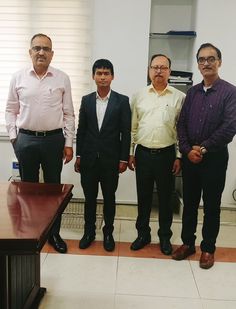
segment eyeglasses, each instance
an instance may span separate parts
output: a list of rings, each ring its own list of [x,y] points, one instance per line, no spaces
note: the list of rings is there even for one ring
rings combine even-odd
[[[45,46],[34,46],[30,48],[32,49],[32,50],[36,52],[40,52],[42,50],[45,52],[50,52],[53,50],[49,47]]]
[[[166,71],[170,68],[166,66],[151,66],[149,67],[155,71],[159,71],[158,70],[162,71]]]
[[[215,56],[210,56],[208,57],[199,57],[197,60],[198,64],[202,65],[206,63],[207,62],[209,64],[213,64],[218,60],[220,59],[213,57]]]

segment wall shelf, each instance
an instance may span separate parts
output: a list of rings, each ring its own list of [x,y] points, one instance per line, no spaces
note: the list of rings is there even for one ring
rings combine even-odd
[[[191,39],[195,38],[197,34],[196,33],[195,31],[172,31],[172,30],[165,33],[161,33],[157,32],[155,33],[153,32],[149,34],[149,37],[152,39],[158,38],[159,39],[173,38],[184,39]]]
[[[195,32],[196,0],[151,0],[152,5],[151,6],[150,27],[149,36],[149,61],[153,54],[163,54],[168,56],[171,60],[171,70],[172,72],[169,81],[169,83],[184,92],[186,92],[192,85],[192,69],[194,44],[194,40],[198,34]]]

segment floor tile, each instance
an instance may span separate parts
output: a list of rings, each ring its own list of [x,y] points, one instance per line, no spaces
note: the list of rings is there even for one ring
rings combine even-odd
[[[96,309],[114,309],[114,294],[98,293],[94,293],[93,291],[81,292],[73,292],[75,293],[61,291],[60,293],[53,293],[47,292],[44,297],[40,304],[39,309]]]
[[[197,299],[193,299],[179,298],[155,297],[147,296],[141,296],[135,295],[137,296],[123,295],[117,295],[115,299],[115,309],[152,309],[156,308],[167,309],[203,309],[203,308],[201,304],[201,300]]]
[[[48,287],[48,291],[51,293],[59,293],[63,291],[78,293],[79,292],[86,292],[90,291],[95,292],[110,293],[114,293],[115,288],[117,261],[117,257],[108,257],[76,255],[47,254],[48,255],[41,269],[41,280],[43,286]]]
[[[69,239],[80,240],[78,239],[82,238],[83,234],[83,230],[82,229],[70,228],[71,229],[65,228],[61,228],[60,233],[61,237],[64,239]]]
[[[204,309],[235,309],[236,307],[236,301],[230,301],[224,300],[226,301],[206,300],[202,300],[203,308]]]
[[[224,262],[230,262],[235,263],[236,261],[236,248],[230,248],[218,247],[216,248],[215,257],[215,261]]]
[[[41,267],[42,267],[45,260],[47,256],[47,253],[40,253],[40,263]]]
[[[94,241],[89,248],[83,250],[79,248],[79,241],[71,239],[66,240],[68,251],[65,256],[72,254],[73,255],[91,255],[98,256],[96,255],[105,256],[115,256],[132,257],[141,258],[139,257],[148,258],[167,259],[171,260],[171,256],[166,256],[161,252],[159,243],[152,243],[147,245],[143,248],[139,250],[135,251],[131,250],[130,247],[131,242],[120,242],[116,240],[115,244],[115,250],[112,252],[108,252],[104,249],[102,241]],[[229,262],[236,263],[236,248],[217,247],[215,254],[215,262]],[[196,245],[196,253],[190,256],[187,260],[199,261],[201,253],[200,247]],[[58,254],[52,247],[47,244],[46,243],[42,250],[43,254],[51,253]],[[179,246],[177,245],[173,245],[173,251]],[[180,263],[183,261],[176,261],[176,263]]]
[[[232,247],[236,248],[236,236],[235,238],[236,232],[236,225],[228,224],[222,224],[220,228],[220,231],[217,240],[217,244],[215,244],[219,247]]]
[[[61,228],[60,233],[61,237],[64,239],[72,239],[77,240],[79,241],[82,237],[84,233],[84,230],[82,229],[76,228],[78,229],[72,228],[71,229],[65,228]],[[116,240],[119,240],[120,234],[120,219],[116,219],[114,223],[114,230],[113,235]],[[103,240],[103,236],[102,227],[96,229],[96,240]]]
[[[125,242],[130,242],[134,241],[137,236],[137,232],[135,226],[135,221],[133,220],[122,220],[120,224],[120,241]]]
[[[130,218],[125,220],[118,217],[115,221],[113,234],[117,245],[113,252],[104,251],[102,229],[96,229],[96,239],[88,249],[82,250],[78,248],[79,241],[83,234],[83,229],[71,229],[65,228],[61,229],[61,236],[66,240],[68,248],[68,254],[58,254],[47,242],[42,251],[40,259],[41,267],[41,285],[47,288],[47,292],[40,305],[39,309],[144,309],[162,308],[167,309],[236,309],[236,303],[235,289],[236,283],[236,224],[221,224],[220,234],[217,240],[217,249],[215,255],[216,262],[213,268],[206,270],[199,269],[199,260],[201,252],[199,245],[201,241],[201,221],[197,227],[196,254],[183,261],[173,261],[170,256],[165,256],[160,252],[159,240],[157,236],[158,224],[157,214],[153,210],[150,222],[152,242],[141,250],[135,251],[130,250],[130,244],[137,236],[135,225],[136,216],[130,212]],[[173,235],[171,239],[174,249],[182,243],[180,235],[182,226],[181,222],[176,215],[172,227]]]
[[[135,222],[136,218],[122,220],[120,219],[116,219],[114,225],[114,236],[117,240],[131,242],[137,237],[137,232],[135,226]],[[221,225],[219,234],[217,240],[217,247],[236,247],[236,236],[235,238],[236,230],[236,224],[227,223],[226,225],[225,223]],[[182,224],[180,220],[174,219],[172,226],[172,230],[173,234],[171,240],[172,244],[182,244],[181,235]],[[83,235],[83,229],[75,229],[61,228],[61,234],[62,238],[67,239],[72,239],[79,240]],[[157,232],[158,228],[158,218],[151,218],[150,223],[152,240],[153,244],[158,242]],[[201,231],[202,227],[202,223],[197,224],[196,241],[196,245],[200,245],[202,238]],[[103,234],[101,229],[97,229],[96,234],[96,240],[103,240]]]
[[[227,300],[231,300],[236,301],[235,287],[236,287],[236,263],[228,263],[216,262],[214,266],[207,270],[201,269],[198,262],[190,261],[193,273],[199,293],[200,297],[204,299]]]
[[[117,293],[119,294],[159,296],[186,297],[193,298],[197,298],[198,294],[189,262],[185,261],[177,265],[174,261],[168,260],[137,258],[127,258],[119,257],[118,263],[117,286]]]

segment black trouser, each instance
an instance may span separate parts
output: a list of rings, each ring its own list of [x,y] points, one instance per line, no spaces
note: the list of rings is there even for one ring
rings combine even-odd
[[[170,202],[172,193],[174,188],[174,179],[172,171],[173,165],[175,158],[175,149],[174,145],[155,152],[147,149],[139,145],[136,150],[135,156],[136,164],[136,178],[138,201],[138,215],[136,223],[136,226],[139,236],[145,236],[149,235],[151,230],[149,224],[152,202],[154,183],[156,183],[159,203],[159,226],[158,235],[160,239],[170,239],[172,235],[171,227],[173,215],[172,207]]]
[[[60,183],[61,179],[61,174],[63,162],[63,153],[65,140],[62,132],[57,134],[48,136],[42,136],[42,137],[30,135],[22,133],[18,133],[17,139],[14,145],[15,153],[19,163],[19,167],[20,175],[22,181],[31,182],[39,182],[39,176],[40,164],[43,172],[44,183]],[[59,216],[52,228],[51,234],[58,234],[60,230],[61,220],[61,216]]]
[[[191,163],[185,156],[183,159],[183,197],[184,205],[182,223],[183,224],[181,237],[184,244],[189,245],[194,245],[196,237],[195,235],[197,226],[198,208],[202,194],[203,204],[204,218],[203,220],[201,250],[205,252],[214,253],[216,240],[219,232],[220,224],[220,210],[221,198],[225,183],[226,172],[228,161],[228,151],[226,147],[225,149],[219,152],[205,154],[201,163],[197,164]]]
[[[85,167],[81,166],[81,183],[85,197],[85,201],[84,214],[85,225],[84,229],[86,234],[95,235],[96,225],[96,217],[97,199],[99,183],[100,183],[103,197],[104,207],[103,205],[104,223],[103,232],[105,235],[113,233],[114,228],[115,206],[115,193],[117,189],[119,176],[118,171],[118,162],[112,166],[108,165],[106,161],[101,159],[97,158],[93,166],[89,166]]]

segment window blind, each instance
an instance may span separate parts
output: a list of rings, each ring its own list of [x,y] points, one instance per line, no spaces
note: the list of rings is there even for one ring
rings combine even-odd
[[[77,118],[81,97],[90,91],[91,87],[91,30],[92,0],[9,0],[0,2],[0,40],[1,44],[0,49],[0,132],[6,132],[5,123],[5,108],[10,80],[13,73],[22,68],[31,64],[31,60],[28,53],[31,37],[37,33],[44,33],[51,37],[53,46],[54,54],[51,65],[66,72],[69,76],[71,80],[73,101],[77,120]]]

